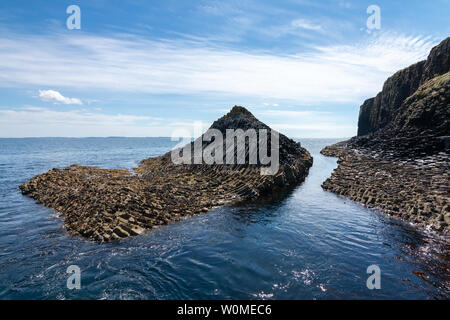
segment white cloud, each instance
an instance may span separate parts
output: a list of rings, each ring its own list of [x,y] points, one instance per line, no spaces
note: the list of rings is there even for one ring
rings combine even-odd
[[[272,118],[283,117],[289,119],[287,118],[292,118],[296,119],[301,118],[306,116],[317,115],[326,115],[330,114],[329,112],[315,111],[309,111],[283,110],[263,110],[258,113]]]
[[[334,113],[330,112],[310,110],[261,110],[258,114],[260,115],[262,120],[270,126],[276,129],[290,137],[317,138],[325,138],[348,137],[354,136],[357,132],[357,128],[353,121],[341,117],[338,112]]]
[[[431,49],[437,42],[432,40],[431,37],[421,37],[392,36],[388,34],[382,34],[379,36],[370,37],[370,41],[353,45],[342,45],[330,47],[319,47],[321,52],[320,57],[324,64],[336,64],[348,66],[363,66],[368,77],[372,75],[371,70],[381,73],[390,74],[419,61],[427,57]]]
[[[357,128],[356,126],[348,125],[341,125],[334,123],[306,124],[298,124],[300,125],[282,123],[280,124],[273,124],[272,127],[277,130],[291,137],[302,138],[349,138],[355,135]]]
[[[105,37],[82,35],[34,35],[18,37],[2,34],[0,38],[0,86],[7,87],[30,85],[88,90],[109,90],[113,91],[155,94],[196,94],[231,95],[237,98],[242,96],[268,100],[294,101],[298,105],[326,103],[346,103],[359,104],[379,91],[387,76],[425,57],[435,43],[427,38],[385,34],[369,37],[366,41],[344,46],[339,45],[315,48],[293,55],[280,56],[275,54],[246,52],[219,47],[201,41],[169,40],[155,41],[129,35],[125,37]]]
[[[341,1],[340,3],[339,1],[339,6],[344,8],[348,9],[352,7],[351,3],[346,1]]]
[[[125,114],[109,114],[89,111],[84,109],[64,111],[32,106],[27,106],[20,108],[11,108],[0,110],[0,137],[94,137],[116,136],[139,137],[162,136],[171,137],[173,133],[188,137],[197,137],[212,124],[208,122],[185,119],[163,119],[156,117]],[[333,114],[327,112],[283,110],[260,110],[253,113],[259,118],[270,126],[291,137],[318,137],[322,138],[331,137],[350,137],[356,133],[356,126],[350,125],[342,121]],[[223,110],[223,114],[230,110]]]
[[[46,108],[28,106],[21,108],[11,108],[4,110],[0,110],[0,137],[27,137],[40,136],[75,137],[108,136],[131,136],[135,137],[158,136],[169,136],[174,129],[171,125],[158,122],[162,119],[157,117],[117,114],[109,114],[93,112],[86,110],[57,111]]]
[[[63,104],[82,105],[82,101],[80,99],[76,98],[71,98],[65,97],[60,93],[58,91],[52,90],[39,90],[39,97],[42,101],[51,102],[58,104],[62,103]]]
[[[315,24],[311,22],[304,19],[296,19],[291,22],[291,26],[295,28],[299,28],[307,30],[316,31],[322,30],[322,26],[318,24]]]

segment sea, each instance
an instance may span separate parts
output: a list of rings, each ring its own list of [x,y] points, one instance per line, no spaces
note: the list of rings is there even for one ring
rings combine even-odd
[[[337,166],[337,159],[321,156],[320,149],[340,139],[298,139],[313,156],[314,164],[306,180],[298,186],[258,201],[217,208],[203,215],[147,231],[142,235],[107,244],[97,244],[82,238],[69,235],[58,212],[35,203],[33,199],[22,195],[18,186],[34,176],[54,168],[64,168],[72,164],[77,164],[110,168],[135,168],[142,159],[164,154],[177,143],[168,138],[44,138],[0,139],[0,299],[363,299],[450,299],[449,240],[322,190],[321,185]],[[78,267],[80,283],[79,289],[68,286],[73,266]]]

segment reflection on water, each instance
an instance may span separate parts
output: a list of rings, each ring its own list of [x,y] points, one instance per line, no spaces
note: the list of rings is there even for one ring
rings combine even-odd
[[[174,144],[169,139],[153,138],[144,139],[113,138],[109,139],[0,139],[0,231],[0,299],[155,299],[350,299],[354,298],[409,299],[449,298],[449,242],[419,231],[412,226],[395,220],[322,190],[320,186],[336,166],[336,159],[323,157],[319,154],[320,148],[337,140],[302,140],[302,144],[313,154],[314,164],[306,181],[298,187],[256,202],[215,209],[210,213],[167,226],[151,230],[145,234],[116,243],[97,245],[83,239],[70,237],[62,227],[62,221],[53,210],[35,204],[33,200],[21,195],[16,187],[34,175],[56,167],[65,167],[73,163],[115,168],[136,166],[138,160],[164,153]],[[74,263],[82,269],[82,290],[72,292],[66,288],[66,268]],[[381,267],[381,290],[368,290],[366,268],[374,263]]]

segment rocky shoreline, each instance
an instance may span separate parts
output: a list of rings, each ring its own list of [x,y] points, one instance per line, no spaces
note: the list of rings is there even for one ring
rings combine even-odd
[[[450,185],[449,181],[450,165],[450,37],[431,50],[428,59],[398,72],[386,81],[381,92],[374,98],[368,100],[361,106],[358,127],[358,136],[325,148],[320,152],[327,156],[339,157],[338,167],[322,185],[324,189],[399,218],[436,231],[449,236],[450,216]]]
[[[356,149],[349,148],[347,143],[342,143],[327,147],[320,152],[327,156],[338,157],[338,167],[322,185],[323,189],[362,204],[370,208],[379,210],[394,217],[416,224],[421,227],[433,230],[443,234],[449,234],[450,217],[449,184],[449,172],[450,156],[448,152],[442,152],[422,159],[400,160],[385,159],[367,155]]]
[[[253,200],[281,189],[300,183],[305,179],[312,164],[312,157],[300,144],[280,134],[280,167],[276,175],[261,175],[261,164],[238,164],[234,165],[214,164],[177,165],[172,162],[170,152],[160,157],[145,159],[132,173],[127,170],[110,170],[77,165],[73,165],[65,169],[54,169],[34,177],[19,187],[23,194],[31,197],[39,203],[56,210],[63,216],[66,229],[73,235],[78,235],[102,243],[142,234],[146,230],[207,212],[213,208],[227,204]],[[271,129],[259,121],[244,108],[235,106],[228,114],[215,122],[212,127],[219,130],[232,129]]]

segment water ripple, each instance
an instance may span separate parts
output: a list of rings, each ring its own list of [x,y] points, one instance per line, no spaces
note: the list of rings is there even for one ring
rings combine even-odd
[[[239,206],[218,208],[207,214],[147,232],[143,235],[116,243],[97,245],[83,239],[69,236],[56,212],[36,204],[30,199],[21,195],[17,186],[36,174],[44,172],[54,167],[63,168],[73,163],[115,168],[136,166],[137,160],[164,153],[172,147],[170,139],[95,138],[91,139],[0,139],[0,235],[0,299],[267,299],[422,299],[449,299],[449,241],[418,230],[413,226],[395,220],[322,190],[320,186],[336,166],[336,159],[322,157],[318,151],[333,140],[302,140],[303,145],[314,155],[314,164],[306,181],[299,187],[260,201]],[[382,290],[371,291],[366,288],[367,267],[373,264],[379,265],[382,273]],[[66,268],[73,264],[78,265],[82,272],[82,290],[68,290]]]

